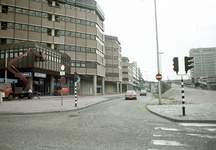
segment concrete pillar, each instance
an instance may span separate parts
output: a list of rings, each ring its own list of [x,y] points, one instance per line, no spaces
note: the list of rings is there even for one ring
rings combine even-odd
[[[51,76],[50,79],[50,96],[54,95],[53,94],[54,88],[54,76]]]
[[[119,82],[117,82],[117,93],[119,93]]]
[[[51,34],[53,36],[55,36],[55,31],[56,30],[52,29]]]
[[[120,84],[120,93],[122,93],[122,81]]]
[[[33,74],[32,72],[30,77],[28,77],[28,79],[29,85],[32,90],[33,88]]]
[[[102,95],[106,94],[105,93],[105,79],[106,78],[102,77]]]
[[[54,1],[52,1],[52,6],[56,6],[56,2]]]
[[[97,93],[97,76],[95,74],[93,77],[93,95],[95,95],[96,97]]]
[[[52,15],[52,21],[55,22],[55,15]]]

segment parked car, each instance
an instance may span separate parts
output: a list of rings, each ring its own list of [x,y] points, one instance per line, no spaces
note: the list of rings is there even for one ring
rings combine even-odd
[[[67,86],[62,86],[62,89],[61,86],[56,86],[53,92],[53,95],[61,95],[61,93],[64,95],[68,95],[69,94],[69,90]]]
[[[147,96],[147,91],[145,90],[141,90],[140,92],[140,96],[143,96],[141,95],[146,96]]]
[[[125,94],[125,100],[128,99],[133,99],[137,100],[137,93],[133,90],[128,90]]]

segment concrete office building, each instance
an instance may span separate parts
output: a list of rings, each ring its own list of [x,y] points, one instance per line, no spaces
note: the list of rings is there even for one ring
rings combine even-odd
[[[64,63],[70,67],[69,72],[66,73],[66,82],[70,89],[70,94],[73,94],[73,76],[74,72],[78,73],[81,79],[79,94],[88,94],[97,95],[97,93],[104,94],[105,72],[105,50],[104,45],[105,41],[104,36],[104,27],[103,23],[104,19],[104,14],[100,7],[95,0],[15,0],[0,0],[0,39],[1,45],[12,44],[13,46],[7,49],[1,48],[1,59],[5,60],[5,50],[12,53],[8,54],[10,58],[15,58],[19,52],[23,52],[30,47],[20,45],[21,47],[13,45],[14,44],[22,42],[35,42],[33,48],[41,47],[45,46],[47,50],[48,58],[51,62],[56,62],[58,66],[63,63],[61,60],[61,56],[67,58],[68,61]],[[33,81],[29,83],[43,95],[52,95],[53,86],[61,85],[59,81],[60,77],[58,68],[49,68],[40,69],[44,66],[38,66],[37,69],[30,69],[23,64],[23,66],[18,67],[20,71],[24,72],[28,71],[33,75],[35,71],[46,75],[46,78],[33,76],[27,78]],[[0,77],[3,78],[4,66],[2,68]],[[10,77],[15,77],[12,75],[7,75]],[[37,67],[33,65],[32,67]]]
[[[189,55],[192,57],[194,57],[194,69],[193,67],[190,71],[191,78],[193,79],[192,82],[195,83],[196,86],[201,86],[202,88],[213,89],[215,90],[216,88],[216,47],[211,47],[207,48],[194,48],[189,51]]]
[[[122,57],[122,89],[123,87],[122,91],[125,92],[128,90],[133,90],[133,73],[131,64],[129,63],[129,59],[126,57]]]
[[[216,74],[216,47],[212,47],[210,48],[194,48],[189,51],[189,53],[190,57],[194,57],[194,68],[192,68],[190,72],[192,78],[193,76],[194,78],[201,77],[206,77],[215,76]]]
[[[116,36],[105,35],[105,65],[106,71],[105,76],[105,92],[108,93],[122,93],[122,71],[121,62],[122,58],[121,53],[121,44]]]

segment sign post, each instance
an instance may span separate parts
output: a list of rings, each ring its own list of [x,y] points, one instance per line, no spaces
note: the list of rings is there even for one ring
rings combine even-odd
[[[159,96],[158,94],[159,98],[159,105],[161,105],[161,86],[160,81],[162,78],[162,76],[159,72],[156,76],[156,78],[158,81],[158,90]]]
[[[159,82],[162,78],[162,75],[161,74],[158,74],[157,73],[156,78]]]
[[[62,86],[65,82],[65,78],[62,76],[65,75],[65,65],[63,64],[62,63],[60,67],[60,71],[61,79],[60,77],[61,89],[61,105],[63,105],[63,90]]]

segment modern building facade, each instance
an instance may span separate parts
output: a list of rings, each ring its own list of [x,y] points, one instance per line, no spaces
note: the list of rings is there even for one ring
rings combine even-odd
[[[106,67],[105,74],[105,87],[106,93],[122,93],[122,68],[121,63],[122,59],[121,52],[121,44],[117,37],[115,36],[105,35],[105,69]]]
[[[209,48],[194,48],[189,51],[189,55],[192,57],[194,57],[193,62],[194,60],[194,68],[191,69],[190,73],[192,80],[193,84],[194,82],[196,86],[201,86],[202,88],[213,89],[215,90],[216,88],[216,47],[211,47]]]
[[[195,48],[191,49],[189,53],[190,57],[194,57],[194,68],[192,68],[190,72],[192,78],[193,76],[194,78],[201,77],[206,77],[215,76],[216,74],[216,48],[214,47],[210,48]]]
[[[19,0],[0,0],[0,37],[1,45],[8,44],[14,44],[28,41],[32,41],[44,46],[49,47],[54,50],[67,55],[71,58],[68,62],[70,68],[70,77],[65,76],[68,83],[73,87],[73,77],[74,71],[78,73],[81,79],[79,94],[90,94],[97,95],[97,92],[104,94],[105,70],[105,50],[104,45],[105,41],[104,36],[104,27],[103,23],[104,19],[104,14],[100,7],[95,0]],[[49,72],[46,75],[57,80],[61,79],[60,76]],[[41,91],[41,95],[52,95],[52,91],[47,92]],[[50,59],[57,60],[57,56],[53,55]],[[69,94],[73,94],[72,87]],[[3,51],[0,52],[3,56]],[[98,87],[102,90],[97,90]],[[19,51],[22,48],[18,48]],[[39,73],[45,73],[44,71]],[[1,75],[2,78],[5,75]]]
[[[130,65],[128,57],[122,57],[122,91],[125,92],[128,90],[133,90],[133,73],[131,63]]]

